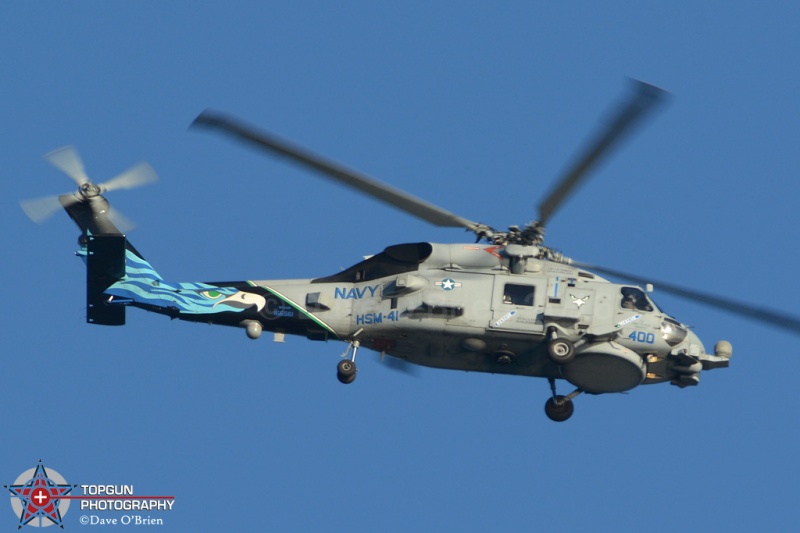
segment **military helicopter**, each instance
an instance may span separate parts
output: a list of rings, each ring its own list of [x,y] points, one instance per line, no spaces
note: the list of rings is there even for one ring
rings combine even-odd
[[[337,380],[348,385],[356,378],[356,355],[362,347],[407,363],[445,369],[517,375],[546,378],[551,386],[544,413],[553,421],[569,420],[574,410],[573,399],[580,394],[620,393],[642,385],[668,382],[681,388],[698,384],[701,371],[727,367],[733,350],[730,342],[717,341],[713,355],[684,323],[662,311],[649,296],[651,287],[644,278],[570,260],[544,244],[544,226],[595,165],[663,99],[663,90],[642,82],[633,82],[634,90],[614,112],[609,122],[539,206],[539,220],[502,231],[460,216],[327,159],[224,114],[205,110],[192,125],[219,131],[286,158],[437,226],[464,228],[476,234],[475,242],[455,244],[411,243],[394,245],[338,273],[313,279],[218,282],[173,282],[163,279],[127,239],[121,227],[128,221],[110,208],[105,192],[142,185],[158,179],[148,164],[139,165],[104,184],[95,185],[86,174],[77,152],[69,146],[46,155],[46,159],[69,175],[78,185],[78,192],[22,203],[25,212],[38,222],[62,206],[81,230],[78,253],[87,265],[87,322],[100,325],[123,325],[128,306],[183,320],[242,328],[249,338],[257,339],[268,330],[278,342],[291,334],[318,341],[337,340],[348,344],[337,366]],[[800,318],[663,283],[661,290],[800,333]],[[562,379],[576,388],[567,395],[557,394],[555,383]],[[643,285],[618,284],[601,277],[600,273]]]

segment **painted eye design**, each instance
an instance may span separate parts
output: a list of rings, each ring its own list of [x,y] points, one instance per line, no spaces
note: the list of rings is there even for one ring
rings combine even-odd
[[[203,296],[210,299],[217,299],[224,295],[223,294],[217,291],[213,290],[209,290],[199,293]]]

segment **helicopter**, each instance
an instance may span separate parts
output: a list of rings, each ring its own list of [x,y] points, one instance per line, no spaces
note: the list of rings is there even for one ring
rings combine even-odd
[[[467,219],[225,114],[206,109],[191,126],[216,131],[289,160],[434,225],[466,229],[476,235],[474,242],[450,244],[422,242],[392,245],[354,265],[331,275],[310,279],[221,282],[176,282],[165,280],[129,241],[123,229],[131,224],[110,206],[104,195],[110,191],[141,186],[159,179],[151,167],[144,162],[102,184],[91,182],[74,147],[64,147],[44,157],[76,182],[77,192],[21,203],[24,211],[36,222],[63,208],[81,230],[76,254],[87,263],[87,323],[99,325],[124,325],[128,306],[186,321],[237,327],[253,340],[270,331],[277,342],[292,334],[316,341],[342,341],[347,346],[337,366],[337,380],[346,385],[356,380],[356,356],[361,347],[397,361],[434,368],[546,378],[551,389],[544,407],[547,418],[560,423],[572,416],[577,395],[619,393],[647,384],[670,383],[681,388],[698,385],[702,371],[728,367],[732,352],[732,343],[722,340],[709,353],[697,335],[685,324],[660,309],[649,295],[653,288],[646,278],[575,261],[544,244],[545,225],[591,170],[665,98],[663,89],[635,80],[632,91],[539,206],[538,219],[523,227],[513,226],[504,231]],[[660,290],[799,333],[800,318],[665,283]],[[559,380],[575,387],[568,395],[556,392]],[[630,282],[613,283],[599,274]]]

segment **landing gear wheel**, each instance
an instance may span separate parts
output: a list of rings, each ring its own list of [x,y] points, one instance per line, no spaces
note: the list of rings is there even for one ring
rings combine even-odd
[[[545,412],[548,418],[556,422],[562,422],[568,420],[572,415],[574,411],[574,405],[571,399],[561,395],[558,395],[554,398],[552,397],[548,399],[545,405]]]
[[[573,343],[567,339],[561,338],[556,338],[549,341],[547,347],[547,352],[550,359],[555,363],[561,365],[567,364],[573,360],[575,356],[575,351]]]
[[[340,382],[344,384],[348,384],[353,382],[356,376],[356,367],[355,363],[349,360],[343,360],[338,363],[337,368],[337,377]]]

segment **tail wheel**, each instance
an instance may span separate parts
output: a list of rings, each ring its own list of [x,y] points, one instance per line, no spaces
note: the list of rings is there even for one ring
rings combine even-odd
[[[574,405],[571,399],[561,395],[557,395],[548,399],[545,405],[545,412],[548,418],[556,422],[562,422],[568,420],[574,412]]]
[[[548,357],[555,363],[561,365],[567,364],[573,360],[575,356],[575,351],[573,343],[567,339],[563,338],[557,338],[549,340],[547,347]]]
[[[356,376],[356,367],[355,363],[346,359],[339,362],[337,366],[337,377],[340,382],[344,384],[348,384],[353,382]]]

